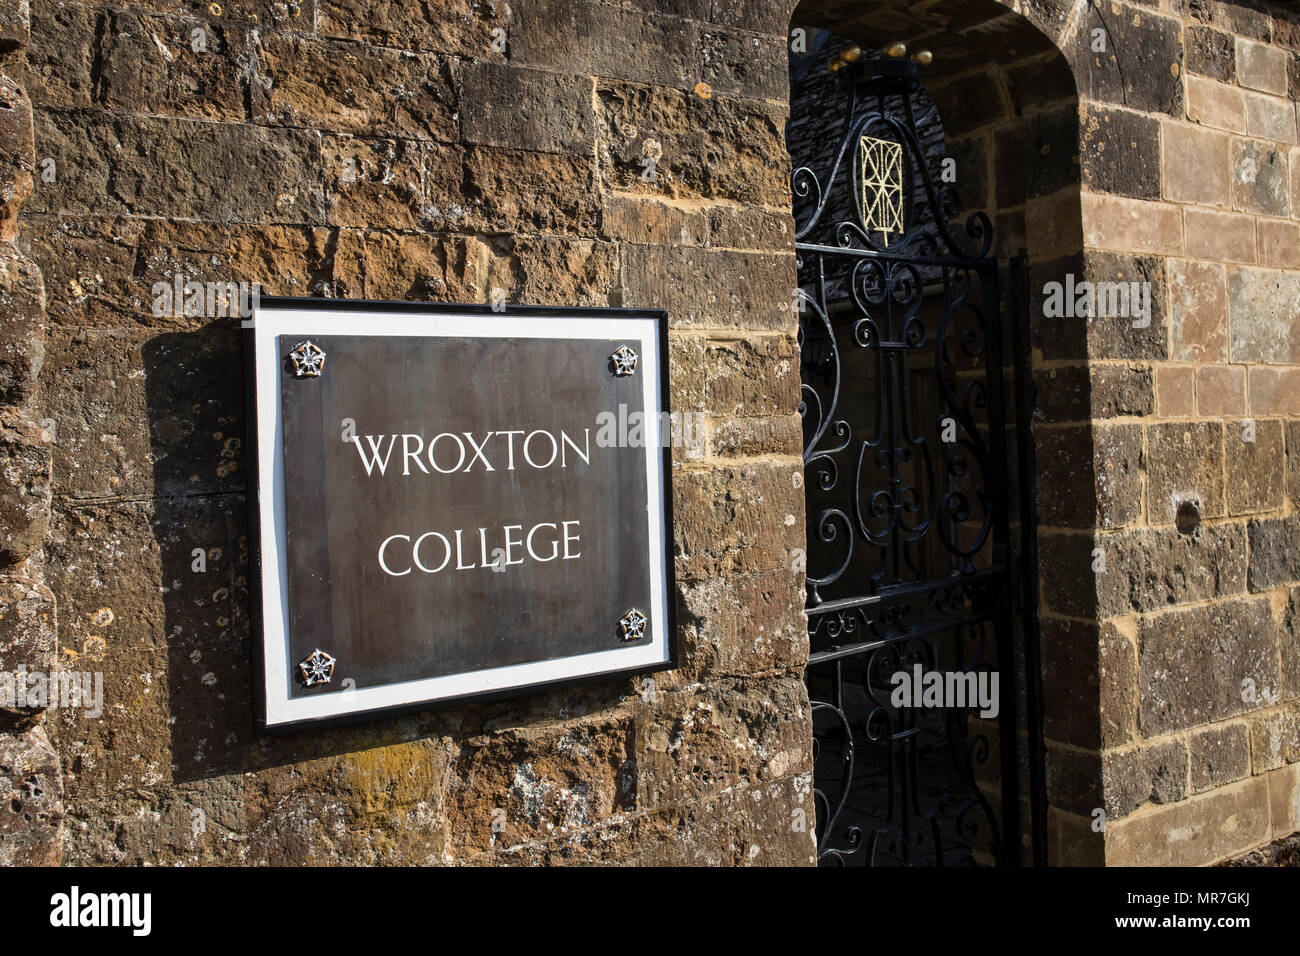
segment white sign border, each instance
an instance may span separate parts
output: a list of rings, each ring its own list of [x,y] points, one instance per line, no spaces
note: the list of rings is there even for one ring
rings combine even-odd
[[[282,356],[276,339],[335,335],[610,340],[612,350],[625,342],[636,348],[645,410],[656,411],[665,408],[667,395],[660,396],[662,367],[660,325],[663,319],[635,316],[616,310],[597,315],[550,310],[529,314],[525,308],[502,313],[436,311],[423,304],[349,309],[337,300],[323,300],[320,305],[258,304],[248,325],[252,329],[257,450],[257,502],[260,568],[261,664],[264,708],[262,724],[268,729],[347,716],[368,714],[569,681],[599,675],[662,669],[674,662],[670,588],[663,571],[671,557],[665,495],[668,479],[658,416],[648,415],[645,442],[651,583],[650,643],[598,652],[293,699],[289,694],[289,647],[284,460],[281,396]]]

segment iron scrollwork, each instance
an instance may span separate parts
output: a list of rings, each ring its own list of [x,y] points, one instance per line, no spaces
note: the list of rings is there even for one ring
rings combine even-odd
[[[851,56],[840,53],[838,74],[848,112],[825,179],[806,164],[795,169],[796,237],[805,481],[808,497],[807,607],[811,653],[807,682],[813,699],[816,832],[821,863],[972,863],[977,845],[998,859],[1008,836],[979,782],[990,758],[989,729],[958,708],[921,709],[897,706],[889,694],[892,676],[918,663],[968,674],[1004,664],[1010,613],[997,259],[990,257],[994,235],[986,212],[971,212],[965,219],[963,244],[948,223],[960,217],[955,193],[934,176],[917,125],[920,62]],[[938,762],[945,764],[945,786],[932,785]],[[989,654],[990,628],[998,659]]]

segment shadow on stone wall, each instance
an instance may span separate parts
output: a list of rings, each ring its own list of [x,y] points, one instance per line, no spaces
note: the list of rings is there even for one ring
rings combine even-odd
[[[404,799],[425,807],[423,825],[407,837],[436,850],[453,818],[470,816],[463,829],[485,829],[493,807],[475,807],[476,800],[505,805],[519,764],[549,757],[523,740],[539,724],[620,710],[627,719],[630,685],[627,679],[609,679],[509,700],[367,719],[356,723],[258,736],[255,730],[251,655],[261,639],[251,626],[247,524],[247,487],[241,330],[236,320],[219,320],[195,331],[160,334],[143,344],[151,448],[155,462],[151,528],[158,546],[167,680],[167,708],[174,781],[180,789],[207,781],[211,786],[189,787],[191,804],[205,809],[211,823],[247,837],[247,862],[290,863],[319,858],[322,844],[303,835],[303,828],[341,822],[349,832],[375,825],[369,813],[399,789]],[[630,749],[630,720],[610,740],[622,752]],[[355,863],[367,857],[367,849],[354,847],[336,852]],[[491,777],[493,785],[474,787],[475,778]]]

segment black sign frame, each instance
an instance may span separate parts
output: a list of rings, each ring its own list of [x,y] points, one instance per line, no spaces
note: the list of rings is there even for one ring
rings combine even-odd
[[[658,660],[494,688],[373,707],[342,708],[328,714],[291,720],[272,713],[268,674],[269,654],[288,655],[287,621],[282,639],[269,634],[263,541],[268,505],[274,510],[277,489],[282,500],[284,489],[268,488],[264,478],[266,409],[259,402],[259,357],[265,366],[265,340],[259,356],[258,315],[272,310],[407,316],[454,316],[504,318],[548,323],[563,319],[648,320],[655,325],[657,407],[645,411],[670,414],[668,319],[666,310],[439,303],[274,296],[260,296],[255,305],[252,318],[243,323],[248,549],[254,716],[258,734],[272,734],[306,728],[358,723],[401,714],[432,710],[467,703],[513,698],[558,688],[659,672],[679,667],[679,652],[675,616],[676,594],[672,502],[672,443],[661,440],[658,514],[660,531],[660,563],[651,567],[662,575],[663,603],[655,609],[655,628],[662,633],[662,656]],[[278,437],[281,413],[278,407],[269,412]],[[647,500],[647,513],[657,503]],[[365,335],[364,330],[342,334]]]

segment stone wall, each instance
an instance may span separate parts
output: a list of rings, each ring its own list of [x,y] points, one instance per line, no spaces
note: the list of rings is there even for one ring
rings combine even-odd
[[[24,5],[2,5],[4,338],[0,366],[5,483],[0,665],[54,668],[54,596],[59,604],[58,667],[104,673],[105,713],[8,714],[0,728],[0,831],[22,860],[57,861],[76,862],[809,862],[812,812],[802,582],[789,568],[804,535],[788,158],[783,145],[790,2],[755,0],[391,3],[386,0],[120,0],[105,4],[32,0],[28,43]],[[799,13],[866,42],[935,37],[934,98],[997,220],[1004,253],[1027,247],[1036,291],[1052,280],[1150,281],[1153,321],[1047,319],[1032,302],[1051,860],[1065,863],[1214,862],[1300,828],[1300,430],[1300,154],[1296,132],[1300,39],[1296,7],[1181,0],[1087,3],[1082,0],[843,0],[802,5]],[[682,668],[653,677],[269,739],[253,735],[238,322],[154,314],[152,286],[175,278],[258,281],[268,293],[484,302],[499,288],[510,303],[658,306],[669,309],[673,407],[707,414],[709,443],[698,458],[674,452],[674,517]]]
[[[63,761],[66,861],[80,863],[497,863],[502,862],[807,863],[814,853],[801,581],[787,570],[803,529],[788,158],[784,155],[786,10],[779,4],[502,2],[391,3],[386,0],[35,2],[27,58],[38,157],[56,161],[58,181],[40,184],[25,208],[19,244],[46,272],[49,331],[40,411],[56,424],[49,579],[60,604],[62,666],[105,673],[103,718],[59,710],[44,721]],[[154,315],[152,285],[176,277],[255,281],[268,293],[486,303],[498,288],[515,303],[668,308],[674,408],[707,414],[709,444],[701,456],[673,460],[681,668],[672,672],[330,730],[255,737],[251,700],[239,322]],[[643,182],[643,156],[656,160],[656,182]]]
[[[0,4],[0,476],[0,670],[48,674],[56,667],[55,598],[47,586],[42,543],[51,521],[51,454],[47,422],[34,421],[42,402],[36,388],[44,357],[45,293],[41,269],[17,244],[20,210],[32,194],[38,167],[33,148],[33,109],[25,88],[25,60],[30,41],[27,3],[7,0]],[[14,699],[0,706],[0,865],[58,864],[62,855],[63,789],[60,762],[42,721],[43,702],[34,696],[31,708]]]
[[[1300,829],[1300,552],[1300,151],[1297,147],[1297,98],[1300,94],[1300,10],[1174,0],[1157,10],[1123,6],[1109,22],[1118,44],[1142,53],[1124,67],[1134,79],[1122,101],[1095,56],[1077,73],[1085,103],[1083,220],[1086,244],[1150,278],[1160,297],[1149,335],[1101,335],[1090,353],[1095,378],[1120,365],[1151,369],[1141,414],[1117,415],[1105,424],[1113,461],[1141,481],[1141,498],[1105,514],[1081,544],[1104,552],[1107,571],[1096,576],[1097,624],[1062,620],[1063,633],[1098,628],[1105,665],[1098,675],[1103,713],[1098,752],[1061,753],[1054,767],[1062,777],[1100,771],[1106,814],[1106,863],[1188,864],[1215,861]],[[1113,115],[1124,135],[1105,137],[1092,115]],[[1088,186],[1093,169],[1107,171],[1105,190]],[[1082,550],[1062,533],[1058,556]],[[1053,600],[1068,618],[1070,603],[1063,594]]]

